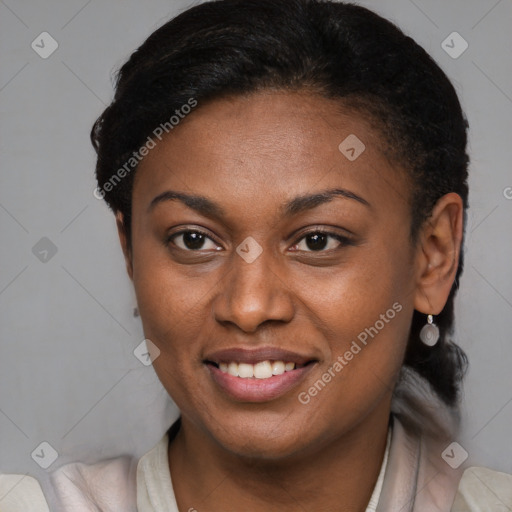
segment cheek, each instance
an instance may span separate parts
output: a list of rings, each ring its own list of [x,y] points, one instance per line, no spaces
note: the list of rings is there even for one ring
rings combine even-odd
[[[204,371],[200,357],[200,342],[203,337],[204,312],[197,312],[197,303],[200,302],[201,295],[195,286],[184,286],[175,273],[154,271],[151,275],[141,272],[139,281],[134,281],[145,337],[151,340],[160,350],[158,357],[153,361],[153,367],[161,383],[181,410],[186,411],[193,403],[195,408],[202,408],[202,394],[198,389],[200,373]]]
[[[148,275],[140,274],[140,280],[134,278],[134,284],[145,334],[159,347],[161,351],[172,353],[177,360],[185,354],[192,355],[196,344],[200,339],[199,335],[205,322],[205,312],[202,308],[202,299],[208,291],[208,279],[199,279],[192,282],[186,281],[176,272],[154,270]],[[183,350],[184,346],[188,350]]]
[[[223,279],[223,270],[200,265],[181,265],[173,260],[169,251],[161,240],[151,234],[149,228],[145,230],[139,227],[133,240],[133,281],[145,337],[153,342],[158,348],[160,352],[153,362],[153,367],[161,383],[181,411],[189,417],[197,417],[199,411],[208,411],[211,407],[211,391],[204,385],[207,380],[206,369],[201,361],[205,340],[211,339],[213,322],[209,298],[215,293]]]
[[[379,250],[364,250],[365,255],[348,265],[320,278],[317,274],[309,279],[295,280],[302,283],[298,294],[308,306],[311,316],[326,343],[325,348],[325,361],[322,370],[336,375],[330,388],[330,400],[337,401],[363,403],[365,398],[370,400],[392,384],[401,365],[406,347],[413,308],[410,287],[411,283],[407,269],[411,266],[410,256],[405,252],[382,246]],[[347,394],[347,385],[351,392]],[[329,381],[329,374],[324,377]]]
[[[385,323],[387,332],[392,328],[403,331],[405,326],[400,322],[394,322],[396,311],[391,307],[398,301],[405,310],[412,299],[411,284],[407,269],[411,264],[408,254],[390,249],[369,247],[357,252],[348,260],[346,264],[327,272],[310,271],[306,273],[300,268],[290,279],[295,283],[294,292],[312,312],[312,317],[316,317],[330,339],[334,336],[336,344],[342,346],[347,339],[353,338],[378,321],[381,328],[380,316],[384,314],[386,320],[392,317],[390,321]]]
[[[298,399],[308,414],[317,418],[318,429],[324,429],[327,436],[336,436],[341,426],[354,425],[386,399],[390,399],[404,357],[412,309],[406,302],[407,293],[405,283],[401,286],[388,277],[384,279],[379,272],[369,272],[365,274],[345,274],[325,281],[324,294],[317,294],[315,304],[310,304],[317,328],[324,340],[325,358],[315,375],[300,392]]]
[[[189,393],[200,398],[201,393],[193,393],[197,386],[199,372],[205,371],[201,362],[201,343],[210,337],[211,323],[208,319],[208,310],[205,306],[205,300],[209,297],[221,278],[218,272],[206,271],[199,276],[196,271],[192,277],[185,266],[180,266],[172,262],[167,252],[152,241],[139,239],[138,244],[134,244],[134,268],[133,281],[145,337],[151,340],[160,350],[160,355],[153,361],[153,366],[160,380],[176,403],[185,407],[189,400],[181,400]]]

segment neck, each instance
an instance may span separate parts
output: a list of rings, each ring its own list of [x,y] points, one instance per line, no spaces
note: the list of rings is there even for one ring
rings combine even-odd
[[[199,512],[212,512],[220,510],[250,510],[254,512],[266,512],[270,509],[278,509],[282,512],[302,510],[353,512],[364,512],[372,493],[382,464],[387,438],[389,415],[389,403],[386,408],[374,411],[352,430],[340,436],[311,453],[298,455],[279,461],[248,459],[234,454],[220,447],[185,419],[176,437],[169,445],[169,461],[175,494],[179,510],[187,511],[195,509]]]

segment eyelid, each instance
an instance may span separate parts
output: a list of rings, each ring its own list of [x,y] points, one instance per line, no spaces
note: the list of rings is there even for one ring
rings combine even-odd
[[[322,234],[335,239],[339,242],[341,247],[354,244],[353,235],[352,234],[346,235],[341,234],[335,231],[331,231],[324,226],[315,226],[307,231],[300,234],[292,244],[292,247],[296,245],[309,235],[316,234]],[[165,237],[165,245],[172,243],[176,248],[186,252],[194,252],[201,253],[204,249],[193,250],[191,249],[184,249],[176,245],[173,240],[177,236],[192,232],[200,234],[212,241],[217,247],[221,245],[206,231],[200,228],[187,227],[172,233]],[[336,250],[340,247],[334,249],[314,251],[308,251],[298,250],[293,252],[322,253],[328,253]],[[209,252],[212,250],[206,250]]]
[[[340,237],[347,240],[355,240],[356,236],[355,234],[347,229],[336,226],[324,225],[319,224],[317,225],[310,225],[304,232],[303,228],[296,230],[287,237],[287,241],[294,240],[299,241],[306,236],[311,234],[320,233],[333,236],[334,237]]]
[[[204,236],[219,246],[220,245],[209,233],[202,229],[198,228],[193,228],[184,228],[178,231],[168,234],[165,238],[165,246],[172,242],[176,248],[186,252],[201,252],[203,249],[196,250],[184,249],[175,245],[173,241],[174,238],[184,234],[192,232],[200,234]]]
[[[316,227],[318,228],[311,229],[306,232],[303,232],[295,241],[292,246],[296,245],[309,235],[318,234],[322,234],[331,237],[335,239],[339,242],[341,247],[349,245],[353,245],[355,243],[351,235],[344,235],[334,231],[329,231],[328,229],[321,227]],[[295,252],[322,253],[328,253],[336,250],[340,247],[337,248],[328,250],[310,251],[303,251],[299,250]]]

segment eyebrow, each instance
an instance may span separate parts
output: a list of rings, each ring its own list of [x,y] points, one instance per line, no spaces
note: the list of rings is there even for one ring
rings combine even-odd
[[[287,202],[281,207],[281,211],[284,216],[289,217],[317,207],[318,206],[329,202],[338,197],[356,201],[365,206],[371,208],[370,203],[363,198],[348,190],[336,188],[326,190],[313,194],[298,196]],[[178,201],[190,208],[207,217],[217,219],[221,219],[226,217],[226,211],[219,205],[204,196],[190,194],[169,190],[160,194],[153,199],[149,205],[148,210],[148,214],[158,205],[168,201]]]

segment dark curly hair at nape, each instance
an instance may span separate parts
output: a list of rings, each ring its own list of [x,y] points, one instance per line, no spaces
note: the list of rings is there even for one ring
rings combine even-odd
[[[171,118],[207,101],[231,95],[246,95],[264,89],[291,91],[305,90],[323,97],[339,100],[341,106],[371,118],[385,145],[387,154],[406,170],[411,189],[411,239],[414,243],[420,228],[427,221],[437,200],[446,193],[457,192],[463,200],[465,224],[468,197],[467,172],[469,159],[466,150],[468,125],[454,88],[442,70],[422,48],[396,26],[366,8],[341,2],[314,0],[216,0],[194,6],[160,27],[136,50],[118,72],[114,100],[94,124],[91,137],[98,156],[96,171],[99,192],[113,211],[123,213],[129,245],[130,236],[132,187],[137,163],[132,157],[159,125],[172,129]],[[448,338],[453,329],[453,303],[463,266],[462,251],[457,275],[445,308],[435,319],[442,336],[435,347],[426,347],[418,339],[426,316],[414,311],[405,363],[427,379],[436,393],[450,406],[457,406],[460,386],[467,364],[465,353]]]

